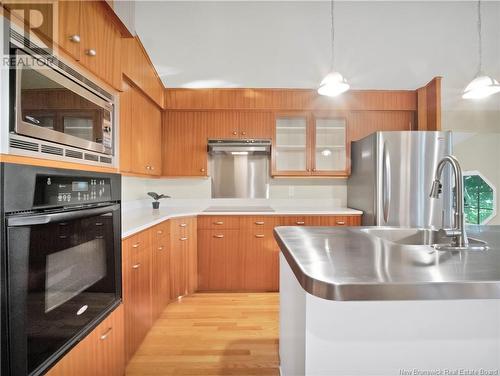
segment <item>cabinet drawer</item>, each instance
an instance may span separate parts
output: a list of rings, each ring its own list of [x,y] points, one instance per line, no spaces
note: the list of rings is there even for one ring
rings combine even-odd
[[[145,250],[151,248],[151,239],[149,230],[138,233],[128,238],[123,241],[122,246],[123,247],[122,252],[127,252],[131,257],[135,254],[141,253]]]
[[[281,216],[278,221],[280,226],[301,226],[312,225],[312,219],[311,217],[303,216]]]
[[[170,229],[168,221],[167,221],[155,226],[150,230],[151,234],[153,250],[156,250],[163,247],[163,249],[169,248],[168,247],[170,239]]]
[[[239,229],[240,223],[240,216],[202,216],[198,217],[198,228],[203,229],[215,229],[213,230],[222,229]]]
[[[170,220],[170,234],[173,241],[177,238],[190,237],[188,236],[193,234],[191,233],[196,230],[196,217],[181,217],[183,218],[178,218]]]
[[[317,226],[355,226],[360,224],[360,216],[317,216],[312,222]]]
[[[265,229],[266,230],[271,230],[279,224],[279,217],[275,216],[267,215],[269,216],[242,216],[240,220],[240,226],[242,230],[257,231]]]

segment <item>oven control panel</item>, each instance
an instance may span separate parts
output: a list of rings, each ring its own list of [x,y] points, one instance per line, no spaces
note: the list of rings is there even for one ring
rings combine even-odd
[[[37,176],[35,192],[35,206],[68,205],[74,205],[99,202],[110,201],[111,197],[110,178],[88,177],[52,176]]]

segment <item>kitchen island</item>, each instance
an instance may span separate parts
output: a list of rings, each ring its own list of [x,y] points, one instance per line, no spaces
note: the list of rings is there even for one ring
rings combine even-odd
[[[275,237],[281,249],[280,262],[280,358],[282,375],[346,375],[461,374],[465,375],[500,374],[500,227],[469,228],[470,236],[486,241],[489,247],[487,251],[436,251],[429,245],[438,240],[436,231],[392,228],[375,228],[279,227],[275,229]]]

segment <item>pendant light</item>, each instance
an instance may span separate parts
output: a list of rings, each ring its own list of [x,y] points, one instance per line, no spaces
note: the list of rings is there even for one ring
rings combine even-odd
[[[334,0],[331,0],[330,6],[331,26],[331,71],[321,82],[317,92],[321,95],[333,97],[345,92],[349,90],[350,86],[342,75],[338,72],[334,70],[334,40],[335,36],[334,21]]]
[[[481,0],[477,1],[477,19],[478,41],[478,57],[479,59],[478,72],[475,78],[467,85],[462,94],[462,98],[467,99],[479,99],[487,97],[496,93],[500,92],[500,85],[498,81],[482,72],[482,28],[481,5]]]

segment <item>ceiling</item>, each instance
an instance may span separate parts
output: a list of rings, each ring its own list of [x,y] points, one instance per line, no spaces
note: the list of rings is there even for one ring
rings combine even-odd
[[[254,87],[315,88],[328,71],[330,63],[330,6],[328,1],[225,1],[221,2],[199,1],[137,1],[136,6],[135,27],[166,87]],[[475,2],[464,1],[458,2],[356,2],[335,2],[335,67],[348,79],[353,89],[415,89],[438,75],[443,76],[444,107],[458,108],[477,105],[461,101],[460,92],[476,73],[478,64]],[[500,1],[483,2],[483,63],[484,71],[500,79]],[[479,106],[500,110],[500,94],[483,102]]]

